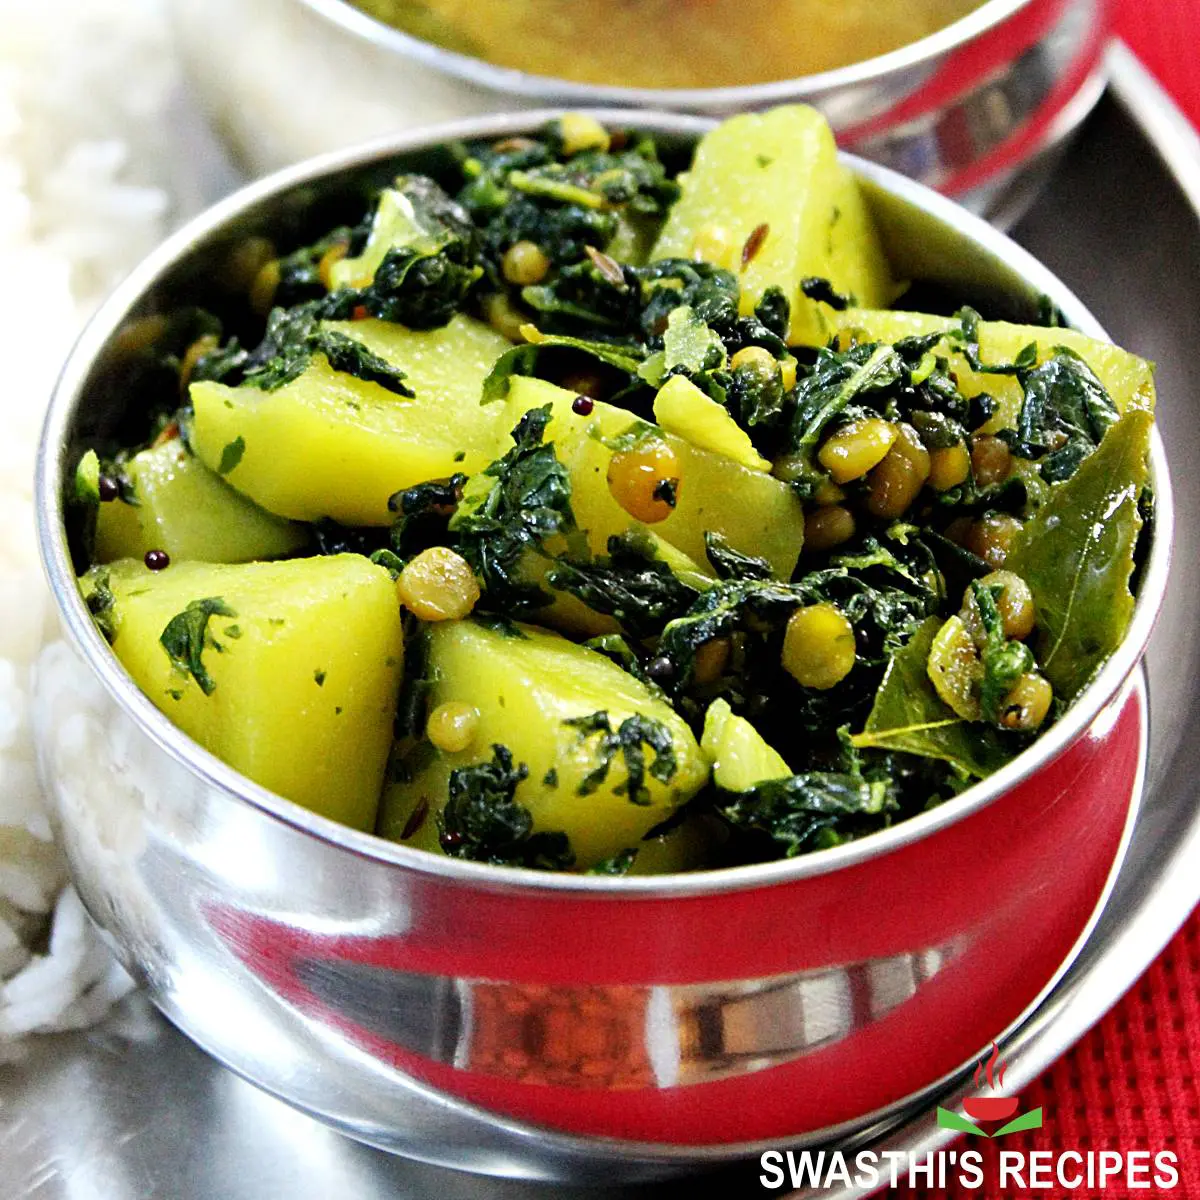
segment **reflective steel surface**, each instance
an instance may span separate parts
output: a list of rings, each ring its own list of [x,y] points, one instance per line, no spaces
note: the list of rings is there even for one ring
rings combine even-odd
[[[991,788],[885,835],[807,862],[616,888],[457,869],[332,828],[265,795],[231,796],[229,773],[182,741],[116,673],[64,595],[77,636],[106,683],[63,650],[49,663],[39,697],[47,767],[58,789],[73,863],[85,898],[176,1021],[217,1054],[332,1124],[378,1143],[495,1172],[605,1178],[737,1152],[747,1141],[821,1135],[888,1110],[971,1059],[987,1040],[1020,1017],[1084,931],[1117,854],[1139,752],[1137,709],[1113,708],[1091,732],[1032,776],[1019,763]],[[1015,269],[1084,321],[1074,300],[983,229],[938,224],[946,209],[882,175],[890,193],[878,196],[891,233],[921,220],[950,247],[975,238],[986,270],[965,289],[1022,300]],[[1129,654],[1080,708],[1088,720],[1133,662]],[[272,219],[312,204],[311,186],[299,181]],[[1044,755],[1070,739],[1069,721],[1044,741]],[[547,1030],[566,1029],[550,1062]],[[104,421],[103,390],[86,419]],[[805,939],[780,938],[779,929],[804,929]]]
[[[172,0],[186,62],[214,120],[251,170],[270,169],[337,146],[440,119],[532,105],[620,105],[721,115],[795,100],[814,104],[827,115],[843,146],[963,199],[975,210],[1009,219],[1028,201],[1052,154],[1094,104],[1103,87],[1103,52],[1109,29],[1109,0],[991,0],[943,31],[883,56],[818,75],[746,87],[679,90],[602,87],[532,76],[449,51],[381,24],[342,0]],[[236,19],[239,37],[232,42],[212,34]],[[284,44],[295,72],[271,64]]]

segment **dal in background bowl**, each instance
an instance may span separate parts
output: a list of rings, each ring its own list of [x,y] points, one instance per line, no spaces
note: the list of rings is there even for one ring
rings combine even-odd
[[[1001,223],[1014,219],[1052,162],[1053,152],[1086,115],[1103,90],[1103,55],[1110,24],[1110,0],[988,0],[953,24],[891,53],[814,75],[746,86],[679,89],[602,86],[527,74],[457,53],[382,24],[345,0],[172,0],[184,58],[204,109],[246,168],[256,173],[358,141],[441,120],[522,106],[607,104],[720,115],[792,101],[808,102],[824,112],[842,146],[951,194]],[[670,53],[669,47],[646,47],[649,58]]]
[[[79,894],[122,958],[173,1022],[222,1062],[300,1109],[365,1142],[438,1163],[510,1176],[620,1180],[657,1176],[783,1144],[821,1141],[874,1129],[973,1062],[1038,1002],[1075,953],[1101,908],[1137,802],[1145,749],[1145,713],[1132,683],[1166,584],[1172,500],[1161,446],[1155,436],[1156,527],[1131,627],[1121,647],[1062,718],[1023,755],[958,798],[883,833],[792,860],[687,875],[629,878],[543,874],[430,855],[334,824],[256,786],[182,736],[123,672],[81,602],[67,548],[63,504],[78,455],[141,403],[134,364],[166,329],[165,315],[190,302],[220,309],[221,265],[246,235],[298,245],[361,207],[363,185],[384,183],[398,169],[437,172],[447,140],[525,134],[555,115],[544,111],[458,123],[316,160],[248,187],[198,218],[147,259],[98,314],[71,355],[50,408],[39,463],[37,505],[41,550],[69,641],[48,651],[37,672],[34,726]],[[853,159],[897,274],[939,285],[991,316],[1030,320],[1043,293],[1088,334],[1101,332],[1076,297],[1021,249],[950,202],[886,170]],[[600,120],[653,132],[667,148],[686,149],[708,124],[692,117],[597,111]]]

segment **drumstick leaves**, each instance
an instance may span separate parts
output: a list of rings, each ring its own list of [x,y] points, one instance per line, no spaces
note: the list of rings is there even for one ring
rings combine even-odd
[[[456,537],[458,552],[469,562],[484,587],[488,609],[513,617],[524,615],[550,602],[550,597],[537,585],[521,578],[520,563],[527,552],[540,552],[546,540],[556,535],[570,535],[575,529],[569,474],[556,455],[553,443],[543,441],[551,416],[549,405],[527,411],[513,430],[514,448],[490,466],[466,490],[448,529]]]
[[[184,610],[171,619],[163,630],[160,642],[174,665],[183,672],[190,674],[205,695],[212,695],[216,685],[202,660],[203,651],[208,647],[219,652],[225,648],[210,635],[208,628],[210,619],[215,616],[232,618],[238,616],[221,597],[209,597],[191,601]]]
[[[491,761],[456,769],[450,773],[447,804],[438,818],[440,845],[449,856],[496,864],[551,870],[566,870],[575,863],[567,836],[560,832],[534,832],[530,810],[515,799],[516,788],[529,774],[525,763],[514,765],[512,753],[506,746],[496,744]]]
[[[737,829],[763,832],[783,847],[788,858],[824,846],[835,845],[858,832],[856,825],[875,829],[886,822],[885,814],[896,807],[889,784],[882,780],[869,781],[860,774],[844,772],[806,772],[782,779],[764,782],[745,792],[724,794],[716,810]]]

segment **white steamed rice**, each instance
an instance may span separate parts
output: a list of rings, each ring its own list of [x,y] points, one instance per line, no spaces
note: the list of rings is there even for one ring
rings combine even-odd
[[[0,0],[0,346],[6,369],[0,392],[0,1049],[28,1033],[81,1027],[98,1019],[132,984],[99,943],[67,878],[36,776],[27,709],[31,666],[53,625],[49,601],[37,559],[32,525],[31,482],[37,431],[56,372],[83,319],[106,290],[162,237],[168,213],[166,179],[176,67],[161,0]]]

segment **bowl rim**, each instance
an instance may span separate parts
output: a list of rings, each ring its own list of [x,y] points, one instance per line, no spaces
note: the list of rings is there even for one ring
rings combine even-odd
[[[526,72],[446,48],[386,24],[346,0],[298,0],[305,8],[351,35],[386,52],[398,54],[477,86],[549,103],[626,106],[657,110],[716,106],[732,109],[757,108],[797,98],[813,99],[929,66],[933,61],[978,38],[1036,3],[1056,3],[1052,0],[988,0],[943,28],[887,53],[814,74],[751,84],[704,88],[645,88],[593,84]]]
[[[144,258],[91,317],[70,352],[52,393],[39,440],[34,485],[35,522],[40,556],[63,629],[74,648],[119,706],[157,746],[206,784],[302,834],[361,857],[466,886],[526,894],[555,892],[608,899],[659,899],[718,894],[791,883],[856,866],[908,846],[973,815],[1034,775],[1090,729],[1142,658],[1165,594],[1173,537],[1174,514],[1169,472],[1158,426],[1152,431],[1150,461],[1155,498],[1155,523],[1130,626],[1122,642],[1059,721],[1000,770],[933,809],[841,846],[763,863],[652,876],[589,876],[494,865],[436,855],[342,825],[260,786],[181,733],[136,685],[97,629],[81,597],[68,550],[63,516],[66,432],[83,395],[83,387],[99,355],[145,295],[179,261],[231,221],[270,198],[330,176],[454,140],[511,136],[535,130],[562,113],[559,108],[469,118],[425,127],[312,158],[248,184],[193,218]],[[1076,296],[1043,265],[999,231],[939,194],[893,171],[842,152],[841,158],[858,176],[970,239],[981,251],[1002,261],[1033,288],[1049,297],[1080,332],[1109,341],[1102,327]],[[652,134],[695,138],[718,123],[713,118],[663,112],[590,109],[597,120]]]

